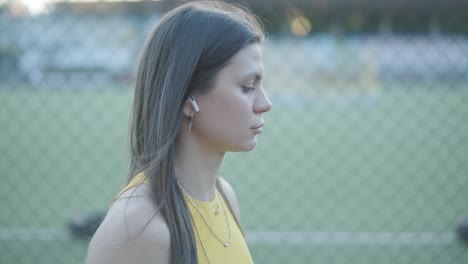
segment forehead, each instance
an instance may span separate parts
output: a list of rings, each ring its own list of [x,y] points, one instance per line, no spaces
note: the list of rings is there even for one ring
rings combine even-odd
[[[236,77],[256,77],[256,75],[263,75],[263,56],[261,46],[260,44],[250,44],[241,50],[232,57],[228,65],[222,70],[224,73],[232,75]]]

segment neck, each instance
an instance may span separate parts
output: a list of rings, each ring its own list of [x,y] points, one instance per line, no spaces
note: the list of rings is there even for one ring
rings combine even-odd
[[[179,143],[177,147],[175,161],[175,176],[188,194],[194,199],[207,202],[211,201],[215,198],[216,190],[216,182],[219,175],[219,171],[224,157],[224,153],[217,152],[207,148],[193,140],[189,139]]]

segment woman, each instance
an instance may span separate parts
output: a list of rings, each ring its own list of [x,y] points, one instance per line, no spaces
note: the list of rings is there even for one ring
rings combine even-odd
[[[271,109],[271,104],[261,84],[263,67],[261,46],[264,36],[259,24],[252,14],[243,9],[219,2],[192,2],[178,7],[166,14],[151,33],[142,52],[138,69],[130,129],[131,163],[129,182],[127,186],[116,198],[90,244],[86,264],[123,263],[181,263],[185,264],[202,263],[253,263],[239,224],[239,208],[235,193],[229,184],[218,176],[225,153],[229,151],[250,151],[257,145],[256,136],[262,132],[263,121],[262,114]]]

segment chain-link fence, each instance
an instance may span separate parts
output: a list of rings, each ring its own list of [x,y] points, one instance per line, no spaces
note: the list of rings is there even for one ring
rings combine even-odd
[[[273,103],[273,110],[265,115],[266,126],[257,149],[249,153],[227,155],[221,174],[230,181],[237,193],[250,249],[256,263],[468,263],[468,249],[455,232],[457,224],[468,216],[468,38],[465,18],[447,13],[438,18],[430,15],[442,8],[430,0],[425,8],[428,19],[398,18],[399,11],[408,13],[404,6],[392,9],[393,20],[382,14],[366,16],[367,9],[337,8],[338,13],[322,11],[318,23],[297,6],[286,11],[260,1],[269,7],[263,14],[274,11],[287,14],[282,23],[272,20],[264,50],[265,78],[264,85]],[[0,172],[1,178],[0,263],[79,263],[84,261],[88,239],[72,236],[69,223],[104,212],[125,182],[128,169],[127,133],[133,82],[130,77],[146,34],[158,19],[161,12],[151,12],[135,3],[61,3],[49,6],[43,13],[27,15],[25,6],[16,1],[0,2]],[[167,6],[161,2],[150,5],[156,10]],[[444,8],[457,14],[457,6]]]

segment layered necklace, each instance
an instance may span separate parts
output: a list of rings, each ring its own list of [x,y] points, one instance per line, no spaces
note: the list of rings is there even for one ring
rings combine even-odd
[[[183,186],[175,177],[175,179],[178,184],[180,188],[184,193],[187,198],[187,199],[192,206],[197,212],[208,229],[215,238],[218,241],[225,247],[229,247],[231,243],[232,237],[231,231],[231,227],[228,216],[223,203],[219,196],[219,192],[217,190],[215,191],[216,195],[215,200],[216,198],[221,205],[221,210],[218,203],[214,212],[215,216],[219,214],[222,209],[223,212],[225,221],[227,226],[228,232],[228,236],[227,240],[225,240],[221,239],[219,235],[215,233],[214,229],[211,226],[206,218],[197,205],[195,200],[196,200]]]

